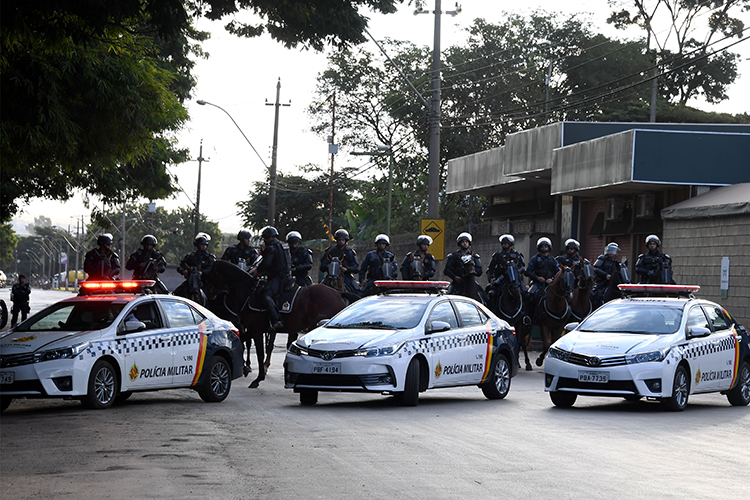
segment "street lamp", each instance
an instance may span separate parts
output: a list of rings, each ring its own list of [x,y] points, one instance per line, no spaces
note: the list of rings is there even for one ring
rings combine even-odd
[[[223,108],[217,105],[204,100],[197,100],[196,102],[200,105],[209,105],[217,108],[224,112],[231,120],[258,157],[263,165],[269,173],[270,182],[269,191],[269,206],[268,219],[269,225],[273,225],[275,214],[274,206],[270,203],[272,196],[275,201],[276,185],[276,174],[265,162],[261,156],[234,119],[229,112],[228,112]]]
[[[390,235],[391,210],[392,198],[392,176],[394,159],[392,146],[388,145],[383,146],[377,146],[378,151],[372,152],[352,152],[349,154],[356,156],[380,156],[389,155],[389,172],[388,191],[387,214],[387,223],[386,234]]]

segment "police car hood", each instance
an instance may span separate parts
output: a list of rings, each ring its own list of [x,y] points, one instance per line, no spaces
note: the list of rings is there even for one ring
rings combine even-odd
[[[307,334],[298,341],[299,346],[324,351],[338,351],[358,349],[363,347],[382,346],[389,345],[403,341],[411,336],[412,330],[370,329],[342,329],[321,327],[314,330]]]
[[[573,331],[560,339],[555,343],[555,347],[571,352],[589,355],[623,355],[660,349],[668,345],[670,336],[666,335],[627,333],[592,332],[584,331]]]
[[[1,338],[0,339],[0,353],[3,355],[10,355],[34,352],[41,349],[52,348],[61,348],[70,346],[99,337],[101,333],[93,335],[91,331],[77,332],[47,331],[25,331],[21,332],[13,332]]]

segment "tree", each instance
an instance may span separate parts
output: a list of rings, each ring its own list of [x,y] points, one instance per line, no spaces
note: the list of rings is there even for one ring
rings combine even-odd
[[[299,46],[320,50],[326,44],[342,46],[360,42],[367,19],[356,10],[360,6],[386,13],[395,11],[396,0],[167,0],[152,2],[133,0],[106,2],[50,0],[46,2],[2,1],[0,16],[0,80],[3,117],[0,127],[0,155],[4,160],[0,178],[0,221],[8,221],[17,211],[19,202],[35,197],[66,200],[75,188],[107,199],[166,198],[177,188],[165,165],[186,161],[187,151],[175,149],[174,133],[183,126],[188,117],[183,104],[195,83],[191,73],[194,64],[189,55],[203,56],[199,45],[208,35],[193,28],[193,20],[200,15],[216,20],[234,14],[240,9],[248,9],[261,18],[256,25],[243,25],[233,20],[226,27],[237,35],[256,36],[265,31],[289,47]]]
[[[738,17],[732,17],[737,11],[750,9],[750,0],[632,0],[633,10],[623,9],[612,13],[608,22],[621,29],[634,25],[640,26],[647,34],[647,46],[665,74],[660,78],[669,97],[684,106],[691,98],[701,95],[711,104],[727,99],[726,88],[736,80],[738,55],[724,50],[717,42],[722,39],[742,38],[745,29],[744,24]],[[699,26],[701,18],[708,13],[706,26]],[[611,5],[623,5],[618,1],[608,0]],[[703,39],[696,38],[696,33],[703,33]]]

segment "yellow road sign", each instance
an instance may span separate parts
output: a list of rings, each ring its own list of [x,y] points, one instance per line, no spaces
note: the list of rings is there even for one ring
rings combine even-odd
[[[431,237],[433,241],[428,250],[432,254],[436,260],[441,261],[445,259],[445,219],[421,219],[420,233],[425,234]]]

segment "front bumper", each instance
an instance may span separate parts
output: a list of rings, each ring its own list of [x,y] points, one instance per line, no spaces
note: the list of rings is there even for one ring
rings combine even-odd
[[[87,394],[88,378],[88,370],[75,359],[63,359],[3,368],[2,372],[14,372],[14,382],[10,384],[0,384],[0,395],[14,397],[79,397]]]
[[[285,388],[296,389],[314,389],[322,391],[365,392],[394,392],[403,391],[405,370],[397,356],[388,356],[369,358],[355,356],[343,358],[337,358],[329,362],[316,357],[287,353],[284,364]],[[328,365],[338,365],[339,372],[334,374],[317,373],[313,370],[315,365],[321,366]]]
[[[665,394],[669,395],[672,391],[672,377],[667,376],[667,366],[665,362],[650,362],[628,365],[609,366],[598,368],[574,364],[554,358],[547,357],[544,364],[545,380],[545,391],[559,391],[570,392],[582,395],[622,397],[632,395],[643,397],[661,398]],[[609,382],[604,383],[579,381],[579,372],[593,372],[597,373],[608,372]]]

